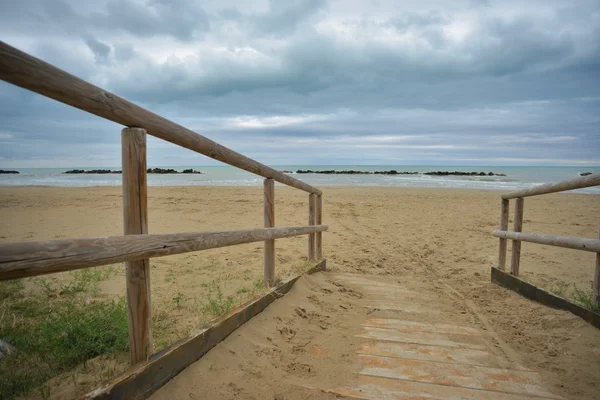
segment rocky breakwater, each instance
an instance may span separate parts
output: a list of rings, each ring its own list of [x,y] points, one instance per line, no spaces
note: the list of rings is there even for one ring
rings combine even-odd
[[[420,173],[416,172],[399,172],[395,170],[383,171],[370,171],[348,170],[343,170],[339,171],[333,170],[323,170],[319,171],[307,170],[298,170],[294,172],[300,174],[335,174],[358,175],[380,174],[383,175],[416,175]],[[293,171],[281,171],[287,173],[294,173]]]
[[[203,172],[192,169],[184,169],[184,170],[180,172],[174,169],[170,169],[170,168],[166,169],[160,168],[151,168],[147,170],[148,175],[149,174],[203,174]]]
[[[14,170],[1,170],[0,168],[0,174],[18,174],[21,172]]]
[[[114,170],[98,169],[90,170],[76,169],[72,169],[74,170],[69,170],[62,173],[65,174],[120,174],[121,172],[122,171]]]
[[[148,174],[203,174],[203,172],[192,169],[185,169],[180,172],[174,169],[154,168],[150,168],[146,170]],[[65,174],[120,174],[123,172],[119,170],[101,169],[87,170],[79,169],[75,169],[62,172]]]
[[[489,173],[481,172],[477,172],[447,171],[433,171],[431,172],[427,172],[423,174],[425,175],[440,176],[506,176],[506,174],[501,173],[487,172]]]
[[[444,176],[505,176],[507,174],[490,172],[489,173],[481,172],[444,171],[434,171],[422,173],[418,172],[400,171],[395,170],[373,171],[347,170],[296,170],[295,174],[334,174],[357,175],[369,175],[373,174],[386,175],[421,175]],[[295,173],[292,171],[285,171],[284,169],[283,173]]]

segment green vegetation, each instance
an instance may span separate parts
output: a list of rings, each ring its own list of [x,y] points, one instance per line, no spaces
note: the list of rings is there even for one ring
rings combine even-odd
[[[48,398],[50,389],[44,383],[49,379],[70,370],[89,359],[105,354],[116,354],[128,350],[127,306],[123,298],[117,300],[89,301],[86,292],[98,293],[98,282],[109,277],[113,271],[109,268],[76,271],[72,273],[72,279],[66,283],[59,283],[48,278],[37,278],[30,280],[38,290],[30,292],[25,290],[24,280],[0,282],[0,338],[16,348],[16,353],[2,358],[0,362],[0,398],[9,399],[22,395],[37,387],[39,397]]]
[[[184,294],[180,292],[178,292],[172,299],[177,308],[180,308],[181,304],[181,303],[184,299]]]
[[[205,311],[215,316],[220,316],[220,315],[228,313],[235,300],[234,296],[229,296],[225,297],[222,292],[221,288],[215,284],[209,288],[208,300],[205,306]]]
[[[593,301],[593,283],[591,289],[587,291],[580,290],[574,285],[573,297],[576,302],[582,305],[582,306],[595,312],[600,312],[600,308],[595,305]]]
[[[581,290],[574,284],[570,284],[562,281],[558,281],[552,284],[548,282],[542,282],[540,286],[544,289],[566,299],[573,301],[586,308],[595,312],[600,312],[600,308],[595,306],[593,302],[593,285],[590,281],[590,290]]]

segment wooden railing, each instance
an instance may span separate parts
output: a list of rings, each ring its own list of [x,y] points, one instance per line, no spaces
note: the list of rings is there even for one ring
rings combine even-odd
[[[512,239],[511,275],[519,276],[521,241],[588,251],[596,253],[596,260],[593,284],[593,303],[600,308],[600,239],[592,239],[529,233],[522,233],[524,210],[524,198],[526,197],[572,190],[600,185],[600,173],[570,180],[536,186],[502,195],[500,222],[500,229],[493,231],[493,236],[500,238],[499,244],[498,269],[505,271],[507,247],[507,241]],[[513,232],[508,231],[509,203],[510,199],[516,199],[513,222]]]
[[[123,262],[126,266],[127,299],[129,314],[129,332],[131,359],[133,364],[147,360],[153,349],[152,342],[149,258],[255,242],[264,241],[264,281],[271,287],[275,281],[275,239],[308,234],[308,260],[316,260],[322,257],[322,232],[328,229],[322,224],[322,192],[316,188],[240,154],[196,133],[10,46],[0,41],[0,79],[126,126],[122,131],[122,156],[124,236],[7,243],[0,244],[0,281]],[[146,139],[147,133],[257,175],[264,177],[264,228],[232,231],[159,234],[148,234],[147,214]],[[274,181],[309,192],[308,226],[275,228]]]

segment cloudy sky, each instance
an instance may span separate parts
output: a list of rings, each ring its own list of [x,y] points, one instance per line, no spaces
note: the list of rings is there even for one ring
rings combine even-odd
[[[0,2],[0,39],[12,45],[266,164],[523,165],[600,165],[600,0],[405,1],[321,0],[202,1],[188,0],[6,0]],[[2,82],[0,86],[0,167],[118,166],[120,162],[120,126]],[[149,165],[211,165],[217,162],[154,138],[149,145]]]

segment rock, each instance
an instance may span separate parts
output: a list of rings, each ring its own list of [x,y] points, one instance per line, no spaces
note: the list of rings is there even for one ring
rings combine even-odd
[[[6,356],[12,355],[16,353],[16,348],[0,339],[0,359]]]
[[[425,175],[442,176],[506,176],[505,174],[490,172],[486,174],[485,172],[472,172],[452,171],[433,171],[424,173]]]
[[[76,169],[72,169],[74,170],[69,170],[62,173],[67,174],[120,174],[123,172],[118,170],[96,169],[90,170]]]
[[[0,174],[18,174],[21,172],[14,170],[0,170]]]
[[[203,172],[192,169],[185,169],[180,173],[187,174],[204,174]]]
[[[588,176],[594,174],[591,172],[583,172],[578,174],[581,176]]]
[[[395,170],[383,171],[373,171],[345,170],[335,171],[337,170],[323,170],[319,171],[307,170],[297,170],[296,174],[335,174],[358,175],[366,174],[389,175],[419,175],[422,173],[416,172],[400,171]],[[473,172],[451,171],[432,171],[423,173],[424,175],[445,176],[507,176],[504,174],[491,172],[487,173],[483,172]],[[294,173],[291,171],[280,171],[286,173]]]
[[[179,172],[173,169],[167,168],[169,169],[157,168],[150,168],[146,170],[148,174],[175,174],[179,173]]]

